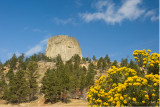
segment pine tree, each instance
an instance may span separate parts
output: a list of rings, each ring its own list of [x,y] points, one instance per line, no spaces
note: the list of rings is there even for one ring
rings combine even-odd
[[[114,60],[112,64],[112,66],[114,66],[118,67],[118,63],[117,60]]]
[[[4,96],[4,93],[6,89],[7,85],[5,81],[5,77],[3,72],[1,70],[0,72],[0,98]]]
[[[123,59],[122,57],[120,66],[123,67],[125,66],[126,68],[128,65],[128,59],[127,58]]]
[[[86,77],[84,72],[81,72],[80,83],[80,88],[81,94],[83,90],[86,86]]]
[[[64,68],[64,65],[62,59],[60,55],[59,54],[56,58],[56,65],[58,70],[61,70],[59,69]]]
[[[8,74],[7,72],[6,77],[8,77],[11,82],[12,78],[13,80],[14,74],[12,67],[10,70],[9,68]]]
[[[100,57],[99,61],[98,59],[97,68],[100,69],[102,72],[103,66],[103,57]]]
[[[24,61],[24,53],[22,53],[21,56],[18,57],[18,59],[19,63],[23,63]]]
[[[90,86],[94,85],[94,74],[90,71],[88,71],[86,77],[86,87],[90,87]]]
[[[94,55],[92,59],[94,60],[92,61],[96,61],[96,57]]]
[[[133,69],[137,71],[138,73],[139,69],[139,68],[137,64],[136,65],[136,61],[135,63],[131,58],[130,63],[128,66],[128,67]]]
[[[37,63],[33,61],[32,61],[28,63],[27,68],[27,72],[26,70],[27,74],[27,79],[29,83],[29,99],[30,101],[35,99],[36,98],[35,94],[36,96],[38,89],[38,84],[37,80],[39,76],[37,69],[38,67]]]
[[[25,76],[24,71],[20,70],[18,72],[17,70],[16,76],[15,74],[11,80],[10,80],[8,93],[7,94],[7,98],[6,98],[8,102],[13,103],[21,103],[27,101],[28,96],[29,92],[28,82],[26,80]]]
[[[42,86],[41,91],[44,95],[45,98],[52,103],[55,102],[57,102],[59,97],[60,91],[59,91],[61,87],[60,86],[60,81],[58,79],[60,78],[58,78],[55,70],[47,70],[47,73],[46,71],[45,75],[42,80]]]
[[[0,59],[0,67],[4,66],[3,65]]]
[[[10,61],[10,68],[16,69],[14,68],[16,68],[17,60],[18,60],[16,56],[16,54],[14,54],[10,60],[9,63]]]
[[[107,63],[107,68],[110,68],[111,65],[111,61],[108,54],[107,53],[104,59]]]
[[[102,65],[102,69],[105,70],[107,66],[106,61],[103,59]]]

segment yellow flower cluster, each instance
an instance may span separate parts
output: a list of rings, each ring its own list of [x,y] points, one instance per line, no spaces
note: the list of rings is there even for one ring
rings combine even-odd
[[[127,86],[133,86],[131,85],[135,86],[138,86],[147,85],[147,81],[148,83],[147,79],[141,78],[143,77],[134,76],[132,77],[128,77],[126,81],[123,83]]]
[[[146,79],[154,82],[155,83],[159,84],[159,75],[158,74],[152,75],[154,74],[147,74],[149,75],[145,75],[145,77]]]
[[[149,58],[149,62],[148,65],[149,67],[153,67],[154,65],[158,65],[159,67],[159,54],[157,53],[152,53]]]
[[[133,69],[125,67],[117,68],[114,66],[111,67],[113,68],[107,71],[107,75],[108,79],[107,77],[108,82],[114,83],[116,83],[111,86],[114,87],[115,87],[117,82],[123,83],[125,80],[126,79],[128,78],[126,77],[133,76],[137,75],[137,72]]]
[[[100,85],[106,81],[105,76],[101,76],[98,81],[97,79],[95,82],[96,83]]]
[[[156,53],[154,53],[150,54],[151,50],[147,50],[147,52],[144,48],[143,50],[135,50],[133,53],[134,59],[136,60],[140,67],[147,68],[148,68],[152,70],[153,73],[153,70],[158,70],[159,68],[159,58],[160,54]],[[151,69],[151,68],[155,67],[155,69]]]
[[[114,66],[111,67],[113,68],[107,71],[108,77],[112,76],[110,75],[119,74],[124,74],[128,76],[129,75],[136,75],[138,73],[136,71],[130,68],[125,67],[117,68]]]
[[[147,52],[144,48],[143,50],[135,50],[133,53],[134,58],[138,63],[138,64],[144,68],[145,68],[148,62],[151,50],[147,50]]]
[[[97,84],[93,87],[91,87],[89,92],[87,93],[88,95],[87,99],[91,105],[106,106],[126,106],[132,104],[137,104],[137,102],[141,102],[142,104],[146,104],[149,99],[148,90],[150,88],[146,88],[148,87],[148,83],[149,81],[153,81],[155,83],[159,84],[158,78],[160,77],[158,75],[148,74],[150,75],[146,75],[145,78],[144,78],[137,76],[129,77],[123,82],[125,83],[117,83],[119,84],[114,83],[114,88],[113,88],[108,91],[107,91],[106,87],[103,87],[100,81],[103,81],[107,83],[108,82],[103,80],[105,80],[105,77],[103,75],[97,82],[101,84]],[[156,94],[154,93],[155,91],[155,87],[153,90],[152,88],[153,93],[150,96],[155,98]],[[159,86],[157,85],[156,84],[157,89],[156,90],[157,90]],[[152,87],[154,86],[152,85],[151,85]],[[140,98],[141,100],[138,99]],[[134,89],[134,93],[133,91]],[[151,99],[153,99],[152,97]],[[140,94],[141,93],[143,94]]]
[[[139,106],[150,106],[151,104],[155,106],[159,104],[159,95],[158,97],[159,91],[159,75],[155,73],[154,74],[142,75],[138,72],[138,73],[133,69],[125,67],[117,68],[114,66],[112,66],[112,69],[108,70],[107,73],[107,77],[103,76],[102,76],[97,80],[95,81],[95,85],[90,87],[90,89],[88,93],[87,99],[91,106]],[[157,63],[159,66],[159,61],[157,61],[159,57],[159,54],[154,53],[150,55],[151,50],[135,50],[133,54],[138,62],[143,65],[144,68],[148,70],[152,63],[155,66]]]

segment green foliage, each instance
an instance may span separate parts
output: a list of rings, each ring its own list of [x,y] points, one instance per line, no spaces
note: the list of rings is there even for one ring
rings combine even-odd
[[[39,76],[38,70],[37,72],[38,67],[37,63],[33,61],[32,61],[28,63],[26,72],[27,76],[27,79],[29,83],[28,86],[29,84],[29,99],[30,101],[35,99],[36,98],[35,94],[36,96],[38,89],[38,85],[37,80]]]
[[[110,68],[111,65],[111,61],[107,53],[104,59],[107,63],[107,67]]]
[[[16,67],[17,62],[18,60],[16,56],[16,54],[14,54],[10,60],[9,62],[10,64],[10,68],[11,68],[15,69]]]
[[[18,58],[19,63],[25,62],[24,61],[24,59],[25,57],[23,52]]]
[[[0,72],[0,98],[3,96],[6,88],[6,84],[7,85],[5,81],[4,73],[1,71]]]
[[[138,66],[135,61],[131,60],[130,61],[130,62],[128,66],[129,68],[133,69],[138,72],[139,70]]]
[[[22,70],[18,71],[17,72],[12,78],[13,79],[10,79],[9,87],[7,92],[6,93],[5,97],[8,102],[13,103],[21,103],[27,101],[27,98],[29,93],[29,89],[27,80],[26,80],[24,71],[20,71]]]
[[[8,79],[10,80],[14,77],[14,73],[12,68],[11,68],[6,75],[6,77],[10,78]]]
[[[124,66],[119,68],[118,68],[114,66],[111,67],[113,68],[107,71],[107,76],[102,75],[99,79],[100,80],[96,80],[94,86],[91,86],[89,92],[87,93],[88,95],[87,99],[90,105],[93,106],[158,106],[159,104],[159,75],[154,72],[159,72],[159,70],[157,69],[152,69],[151,73],[150,71],[149,73],[149,67],[157,67],[159,63],[159,55],[158,53],[154,53],[150,55],[145,53],[147,52],[145,51],[137,50],[132,54],[136,57],[135,58],[138,63],[136,65],[135,62],[131,60],[129,66],[127,63],[128,61],[124,59],[122,61],[121,66]],[[141,75],[141,73],[138,73],[144,71],[145,69],[147,74]],[[141,59],[143,55],[146,58]],[[116,63],[112,65],[117,65],[115,60]],[[148,50],[149,54],[150,50]],[[124,67],[127,66],[129,67]]]
[[[46,71],[45,75],[42,80],[42,86],[41,91],[44,95],[45,98],[52,103],[58,100],[60,92],[60,81],[57,79],[59,79],[57,74],[55,70],[47,70],[47,73]]]
[[[0,67],[4,66],[3,65],[0,59]]]
[[[107,67],[106,59],[102,57],[101,56],[97,63],[97,67],[100,71],[101,73],[104,69],[105,71]]]
[[[127,58],[123,59],[122,57],[120,67],[125,67],[123,66],[127,67],[129,64],[128,63],[128,59]]]
[[[67,96],[66,96],[68,92],[70,89],[70,78],[69,74],[70,75],[68,70],[71,68],[69,66],[65,67],[62,60],[60,55],[58,55],[56,59],[57,70],[56,68],[56,70],[52,69],[54,70],[49,70],[46,72],[44,78],[43,76],[42,85],[41,92],[44,93],[46,99],[52,103],[57,101],[60,100],[64,102],[68,101],[67,100]],[[68,63],[69,65],[69,62]]]
[[[95,56],[93,56],[92,60],[93,58],[93,61],[96,61],[97,60]]]
[[[112,66],[114,66],[118,67],[118,63],[117,60],[114,60],[112,64]]]
[[[28,58],[27,57],[25,61],[27,62],[32,61],[37,61],[35,62],[42,61],[52,62],[52,59],[51,59],[43,54],[44,53],[37,53],[39,54],[35,54],[31,56]]]

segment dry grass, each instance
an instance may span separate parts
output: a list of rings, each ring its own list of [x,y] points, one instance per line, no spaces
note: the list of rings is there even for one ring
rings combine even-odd
[[[5,103],[7,102],[0,100],[0,107],[44,107],[42,106],[47,107],[67,107],[65,106],[69,107],[67,106],[74,107],[87,107],[88,106],[88,102],[84,101],[85,100],[75,99],[70,99],[70,101],[71,102],[67,103],[58,102],[54,104],[49,104],[51,103],[47,104],[44,104],[44,100],[45,102],[44,98],[39,98],[38,100],[28,103],[23,103],[18,105],[6,104]]]

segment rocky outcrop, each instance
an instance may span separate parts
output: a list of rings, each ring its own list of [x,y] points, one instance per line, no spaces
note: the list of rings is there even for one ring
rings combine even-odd
[[[60,54],[62,58],[63,61],[67,61],[68,60],[73,56],[76,54],[78,54],[82,59],[82,54],[80,46],[78,42],[75,38],[69,36],[61,35],[56,35],[58,36],[51,37],[48,41],[47,48],[45,54],[48,57],[52,58],[56,58],[58,54]]]

